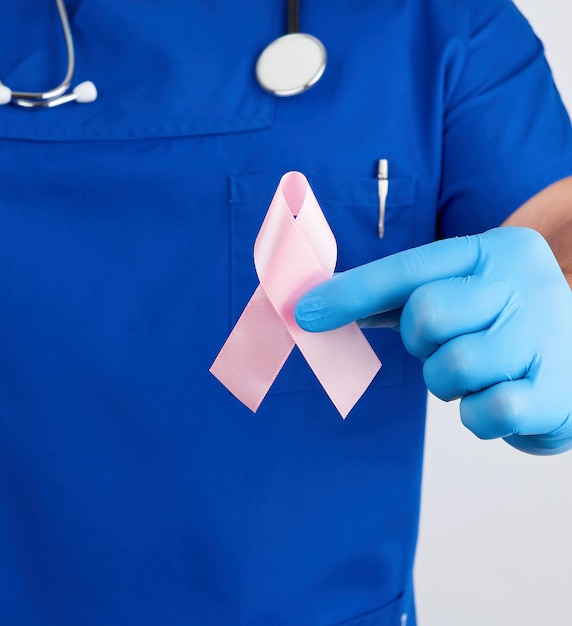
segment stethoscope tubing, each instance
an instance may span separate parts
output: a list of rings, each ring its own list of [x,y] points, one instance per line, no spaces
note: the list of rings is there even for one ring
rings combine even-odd
[[[58,10],[61,25],[64,35],[67,54],[67,68],[65,76],[61,83],[56,87],[44,92],[36,92],[12,91],[12,103],[22,107],[32,108],[41,106],[46,107],[50,107],[50,101],[60,97],[69,89],[75,70],[75,53],[73,39],[69,22],[67,11],[64,4],[64,0],[55,0]],[[75,99],[73,94],[69,94],[69,98],[64,99],[66,102]],[[63,104],[64,100],[58,100],[58,104]]]
[[[288,0],[288,13],[287,32],[288,34],[300,32],[299,18],[300,14],[299,4],[299,0]]]

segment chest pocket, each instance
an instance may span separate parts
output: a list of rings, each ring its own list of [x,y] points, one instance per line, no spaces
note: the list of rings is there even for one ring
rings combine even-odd
[[[385,218],[385,234],[382,240],[377,234],[379,204],[376,179],[371,177],[355,178],[306,174],[336,238],[338,250],[337,271],[342,271],[411,247],[413,234],[415,202],[415,179],[410,176],[390,179]],[[281,174],[269,175],[236,175],[229,178],[231,211],[231,323],[235,323],[258,283],[253,261],[253,249],[255,239]],[[364,331],[384,365],[371,386],[396,385],[402,380],[404,351],[399,334],[391,329],[375,329]],[[317,390],[320,385],[298,350],[294,349],[272,388],[270,393],[281,393]]]

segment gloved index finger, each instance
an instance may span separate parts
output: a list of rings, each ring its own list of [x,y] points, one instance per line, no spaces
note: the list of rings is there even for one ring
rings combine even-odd
[[[479,257],[480,241],[477,235],[447,239],[412,248],[338,274],[313,289],[300,299],[295,310],[296,321],[304,329],[312,332],[331,330],[357,320],[402,307],[417,288],[426,283],[451,277],[467,276],[474,273]]]

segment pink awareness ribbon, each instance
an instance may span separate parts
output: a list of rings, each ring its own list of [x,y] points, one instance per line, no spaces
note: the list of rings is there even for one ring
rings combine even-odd
[[[293,348],[296,344],[342,417],[346,416],[363,394],[381,367],[381,363],[356,323],[331,331],[314,334],[303,330],[295,322],[294,309],[300,297],[309,290],[333,275],[337,256],[336,240],[304,175],[298,172],[289,172],[282,177],[257,237],[254,248],[254,263],[260,283],[210,369],[211,373],[238,399],[255,412],[264,398]]]

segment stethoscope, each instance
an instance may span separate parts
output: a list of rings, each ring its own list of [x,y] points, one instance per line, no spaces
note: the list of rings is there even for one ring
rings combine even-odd
[[[66,8],[63,0],[55,0],[57,6],[61,24],[63,30],[67,52],[67,70],[63,81],[56,87],[44,92],[22,92],[14,91],[0,82],[0,104],[6,104],[10,103],[17,106],[27,108],[42,108],[58,106],[67,102],[76,101],[82,103],[93,102],[97,97],[97,91],[95,85],[90,81],[86,81],[77,85],[70,93],[69,91],[75,68],[75,54],[73,40]]]
[[[319,80],[325,70],[327,59],[326,49],[320,40],[299,30],[299,0],[288,0],[288,32],[270,43],[259,56],[255,70],[257,79],[262,88],[277,96],[290,96],[299,94],[307,90]],[[67,11],[63,0],[55,0],[58,11],[67,49],[67,70],[63,81],[55,88],[42,92],[23,92],[14,91],[0,81],[0,104],[12,104],[19,107],[35,109],[53,107],[69,102],[88,103],[97,99],[97,90],[93,82],[89,81],[82,82],[70,91],[71,84],[75,68],[75,50]]]

